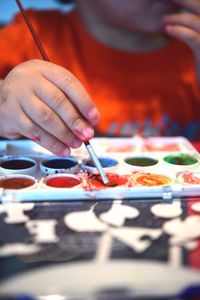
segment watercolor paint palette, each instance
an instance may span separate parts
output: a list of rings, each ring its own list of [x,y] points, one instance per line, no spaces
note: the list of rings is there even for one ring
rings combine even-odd
[[[104,186],[98,173],[93,163],[89,157],[86,149],[84,145],[77,149],[73,150],[71,156],[66,158],[59,158],[33,142],[28,140],[6,141],[0,141],[0,198],[2,202],[11,201],[40,201],[53,200],[55,201],[113,199],[118,199],[127,198],[136,199],[161,198],[166,201],[175,197],[196,196],[200,196],[200,155],[188,140],[182,137],[156,137],[140,138],[137,137],[133,138],[94,138],[91,143],[109,179],[110,185]]]

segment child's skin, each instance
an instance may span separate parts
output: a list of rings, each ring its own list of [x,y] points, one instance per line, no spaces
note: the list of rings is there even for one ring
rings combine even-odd
[[[77,148],[85,141],[93,137],[94,132],[93,127],[99,120],[99,114],[94,103],[79,81],[68,70],[49,62],[37,60],[31,60],[15,67],[0,84],[0,135],[7,138],[14,139],[23,135],[35,141],[57,155],[66,156],[70,154],[70,148]],[[200,83],[200,0],[124,0],[76,0],[78,11],[88,31],[99,41],[115,49],[132,52],[147,52],[165,47],[170,41],[170,36],[176,37],[186,43],[193,51],[196,62],[197,72],[197,79]],[[179,12],[180,8],[188,9],[190,13]]]

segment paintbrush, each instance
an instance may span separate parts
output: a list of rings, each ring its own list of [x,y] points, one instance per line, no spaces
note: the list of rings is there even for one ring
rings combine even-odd
[[[42,45],[40,40],[37,35],[28,17],[27,16],[23,7],[20,0],[16,0],[16,2],[28,27],[34,40],[43,59],[43,60],[48,61],[50,61]],[[108,178],[102,167],[100,162],[92,146],[89,141],[85,142],[84,143],[91,158],[94,163],[94,164],[99,172],[100,175],[102,179],[102,182],[106,185],[110,185],[108,179]]]

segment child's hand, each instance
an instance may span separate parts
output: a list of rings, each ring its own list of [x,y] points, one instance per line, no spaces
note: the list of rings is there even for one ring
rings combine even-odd
[[[183,41],[188,44],[189,47],[193,50],[196,61],[197,77],[200,84],[200,0],[173,0],[173,2],[180,5],[184,8],[189,9],[190,13],[184,12],[186,13],[179,13],[167,16],[164,19],[165,25],[165,29],[168,34]]]
[[[32,60],[21,64],[14,68],[0,84],[0,135],[11,139],[23,136],[30,138],[57,155],[66,156],[70,154],[70,148],[77,148],[85,141],[93,137],[94,132],[92,126],[98,122],[99,118],[99,114],[96,107],[80,82],[68,71],[61,67],[49,62],[37,60]]]

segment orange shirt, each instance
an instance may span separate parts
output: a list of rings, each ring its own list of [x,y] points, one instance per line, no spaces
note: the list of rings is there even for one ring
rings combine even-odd
[[[54,11],[49,12],[29,11],[29,16],[33,25],[36,30],[51,61],[67,68],[80,79],[96,103],[101,115],[101,120],[97,127],[98,132],[108,135],[131,135],[135,134],[148,135],[184,135],[191,139],[200,139],[200,90],[195,77],[195,69],[192,51],[186,45],[174,39],[167,47],[157,51],[146,53],[130,53],[111,49],[95,40],[84,28],[75,12],[65,13]],[[41,57],[21,16],[17,16],[11,24],[0,30],[0,77],[2,78],[17,64],[26,60]]]

